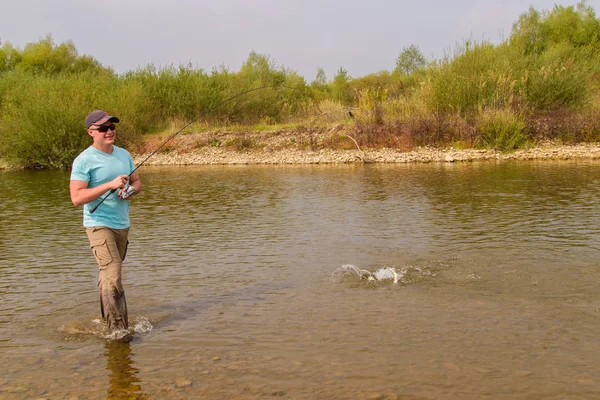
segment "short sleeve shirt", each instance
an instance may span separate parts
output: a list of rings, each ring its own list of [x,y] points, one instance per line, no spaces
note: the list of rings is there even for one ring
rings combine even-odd
[[[129,175],[135,168],[131,155],[124,149],[113,145],[113,152],[109,154],[90,146],[80,154],[74,160],[70,179],[88,182],[88,188],[93,188],[110,181],[120,175]],[[118,191],[114,191],[91,215],[90,211],[106,196],[108,192],[83,207],[83,227],[90,227],[103,226],[115,229],[122,229],[130,227],[129,214],[129,201],[121,200],[118,196]]]

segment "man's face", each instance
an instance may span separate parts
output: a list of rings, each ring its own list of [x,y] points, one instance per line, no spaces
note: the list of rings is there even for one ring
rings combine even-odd
[[[108,145],[114,143],[115,135],[115,130],[116,128],[114,122],[108,121],[101,125],[91,125],[87,132],[94,138],[94,143],[102,145]]]

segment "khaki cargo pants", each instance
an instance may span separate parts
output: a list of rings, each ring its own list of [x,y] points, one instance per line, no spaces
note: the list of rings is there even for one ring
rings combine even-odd
[[[128,329],[128,315],[125,295],[122,284],[122,263],[126,255],[128,243],[128,236],[129,228],[123,229],[113,229],[106,227],[91,227],[85,229],[93,252],[97,263],[99,267],[99,279],[98,283],[102,316],[108,325],[109,333],[118,330]]]

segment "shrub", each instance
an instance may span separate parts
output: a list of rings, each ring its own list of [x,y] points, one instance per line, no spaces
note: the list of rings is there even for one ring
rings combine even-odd
[[[382,104],[387,100],[387,90],[379,88],[364,88],[358,95],[358,104],[360,112],[357,117],[357,120],[362,123],[375,124],[383,124],[384,120],[384,112]]]
[[[336,101],[327,99],[329,100],[324,100],[315,105],[311,112],[306,115],[310,124],[318,124],[323,122],[336,123],[342,123],[351,120],[347,109],[349,108]]]
[[[526,128],[523,116],[509,108],[501,109],[487,109],[481,110],[477,118],[476,127],[480,135],[478,145],[482,147],[500,150],[511,150],[516,149],[523,145],[526,141],[525,127]]]
[[[555,48],[533,61],[519,82],[519,93],[528,105],[538,109],[548,109],[565,106],[579,106],[586,105],[591,93],[591,85],[592,71],[585,57],[573,57],[574,53],[568,44]]]
[[[337,71],[331,84],[332,90],[332,95],[333,99],[345,105],[349,105],[353,103],[353,99],[352,90],[350,84],[352,79],[346,70],[341,66],[338,71]]]
[[[503,45],[497,47],[489,43],[475,44],[471,42],[466,42],[463,47],[457,50],[453,59],[447,58],[431,65],[422,92],[425,97],[430,109],[443,112],[459,113],[463,115],[475,112],[478,107],[495,107],[509,105],[513,100],[512,94],[515,82],[511,68],[508,47]]]
[[[137,138],[136,129],[136,121],[143,120],[136,107],[140,100],[141,91],[133,85],[120,82],[109,75],[93,75],[85,74],[54,77],[37,76],[22,74],[19,80],[6,95],[0,127],[0,151],[5,159],[13,164],[26,165],[34,165],[51,168],[64,168],[70,166],[75,156],[92,143],[84,124],[85,116],[94,109],[103,109],[121,118],[117,138],[117,144],[126,147],[134,144]]]

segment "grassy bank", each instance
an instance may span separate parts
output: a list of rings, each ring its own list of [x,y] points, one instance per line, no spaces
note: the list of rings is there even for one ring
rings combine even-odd
[[[68,167],[76,155],[89,144],[82,121],[91,110],[101,108],[120,117],[118,143],[140,154],[156,143],[152,135],[176,131],[187,123],[201,116],[187,132],[218,131],[254,132],[281,128],[323,133],[338,125],[351,126],[351,135],[332,137],[318,145],[332,149],[376,149],[391,148],[401,151],[427,146],[463,149],[468,148],[510,151],[550,140],[560,144],[595,142],[600,138],[598,119],[600,115],[600,22],[591,6],[581,3],[573,7],[556,6],[550,11],[528,10],[515,22],[510,36],[499,44],[467,41],[442,59],[426,61],[416,46],[407,47],[398,57],[395,69],[352,79],[342,66],[331,80],[320,69],[312,83],[264,55],[252,53],[238,72],[222,68],[206,71],[188,65],[157,68],[151,65],[123,74],[117,74],[94,59],[78,54],[72,43],[55,44],[49,37],[18,50],[6,42],[0,49],[0,158],[11,165],[56,168]],[[232,147],[242,151],[255,145],[242,139],[229,143],[216,140],[197,146]],[[236,97],[239,93],[261,87],[270,87]]]

